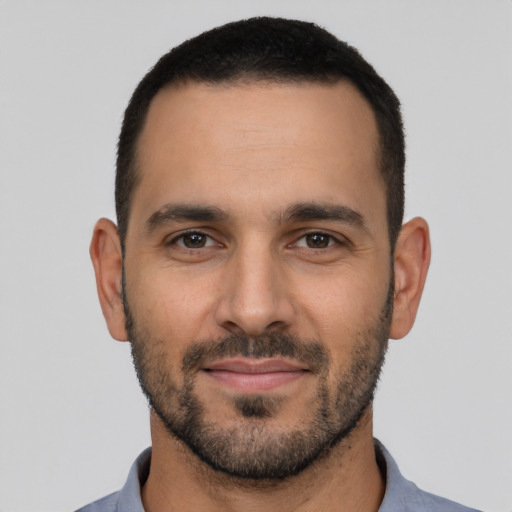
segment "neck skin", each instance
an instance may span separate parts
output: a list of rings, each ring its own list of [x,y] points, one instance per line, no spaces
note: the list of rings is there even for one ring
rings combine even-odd
[[[142,490],[142,501],[146,512],[194,511],[225,512],[265,510],[269,512],[330,512],[377,512],[384,496],[385,484],[376,461],[373,443],[372,422],[372,411],[370,406],[350,436],[338,444],[328,456],[318,461],[298,475],[284,481],[265,483],[239,480],[212,470],[202,462],[182,443],[169,435],[155,413],[151,412],[151,428],[153,447],[150,474]]]

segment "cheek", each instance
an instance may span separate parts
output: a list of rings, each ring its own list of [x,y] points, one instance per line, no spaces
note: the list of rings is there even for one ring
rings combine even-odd
[[[311,283],[303,282],[298,288],[297,302],[300,306],[300,330],[307,330],[307,336],[319,339],[330,350],[333,357],[337,354],[343,355],[350,351],[361,335],[378,323],[386,301],[388,280],[370,273],[366,274],[359,271],[345,269],[321,279],[317,275],[313,287]]]
[[[203,279],[191,279],[169,268],[151,270],[147,268],[144,272],[134,274],[127,284],[128,295],[133,315],[138,325],[145,328],[152,338],[172,341],[173,345],[179,350],[192,341],[196,341],[207,337],[206,326],[213,307],[213,294],[212,287]]]

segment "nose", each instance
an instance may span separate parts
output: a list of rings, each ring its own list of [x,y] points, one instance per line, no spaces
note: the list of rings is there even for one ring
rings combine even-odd
[[[281,267],[278,255],[272,254],[272,250],[262,250],[261,244],[255,244],[251,247],[247,246],[239,249],[232,257],[224,272],[224,280],[221,286],[220,298],[215,312],[217,324],[232,334],[244,334],[248,336],[259,336],[270,330],[285,330],[293,323],[294,313],[294,307],[288,290],[289,284]]]

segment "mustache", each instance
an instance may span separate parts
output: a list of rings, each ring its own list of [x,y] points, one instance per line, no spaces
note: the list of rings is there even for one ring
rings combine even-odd
[[[182,372],[187,373],[197,371],[207,363],[220,359],[240,356],[251,358],[271,358],[280,357],[294,359],[307,366],[310,371],[317,373],[327,372],[331,363],[331,359],[329,353],[325,347],[317,341],[306,341],[289,334],[275,332],[256,337],[250,337],[243,335],[229,335],[214,341],[203,341],[192,344],[185,352],[182,362]]]

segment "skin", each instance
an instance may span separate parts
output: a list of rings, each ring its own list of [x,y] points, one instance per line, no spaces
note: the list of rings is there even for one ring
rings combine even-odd
[[[180,366],[185,349],[197,340],[214,340],[230,334],[262,335],[273,329],[320,341],[334,362],[327,378],[330,389],[336,385],[336,370],[347,369],[361,332],[377,322],[387,294],[394,265],[394,294],[390,338],[403,338],[413,325],[431,256],[427,222],[417,217],[403,226],[391,262],[384,185],[378,166],[378,133],[371,108],[351,84],[342,82],[334,85],[301,84],[216,86],[193,84],[161,90],[152,102],[138,145],[141,179],[132,200],[125,255],[126,290],[136,322],[152,332],[153,339],[163,340],[163,360],[171,375],[181,384]],[[269,484],[241,481],[210,469],[167,431],[155,413],[151,414],[153,454],[150,476],[143,489],[143,503],[148,512],[168,510],[325,510],[377,511],[385,489],[372,446],[372,412],[369,406],[353,433],[326,456],[298,475],[281,482]],[[111,221],[102,218],[95,227],[91,248],[101,306],[111,335],[119,341],[127,340],[121,293],[122,254],[116,227]],[[274,430],[299,428],[305,417],[317,383],[311,372],[266,391],[255,385],[244,392],[271,392],[286,398],[267,424]],[[195,382],[196,395],[202,397],[208,419],[223,429],[241,421],[232,401],[241,388],[200,372]],[[303,203],[341,207],[356,213],[358,223],[342,218],[296,219],[285,215],[292,207]],[[224,213],[217,220],[163,219],[161,213],[178,204],[213,206]],[[205,247],[187,249],[181,236],[187,229],[208,235]],[[308,247],[313,233],[328,235],[326,248]]]

